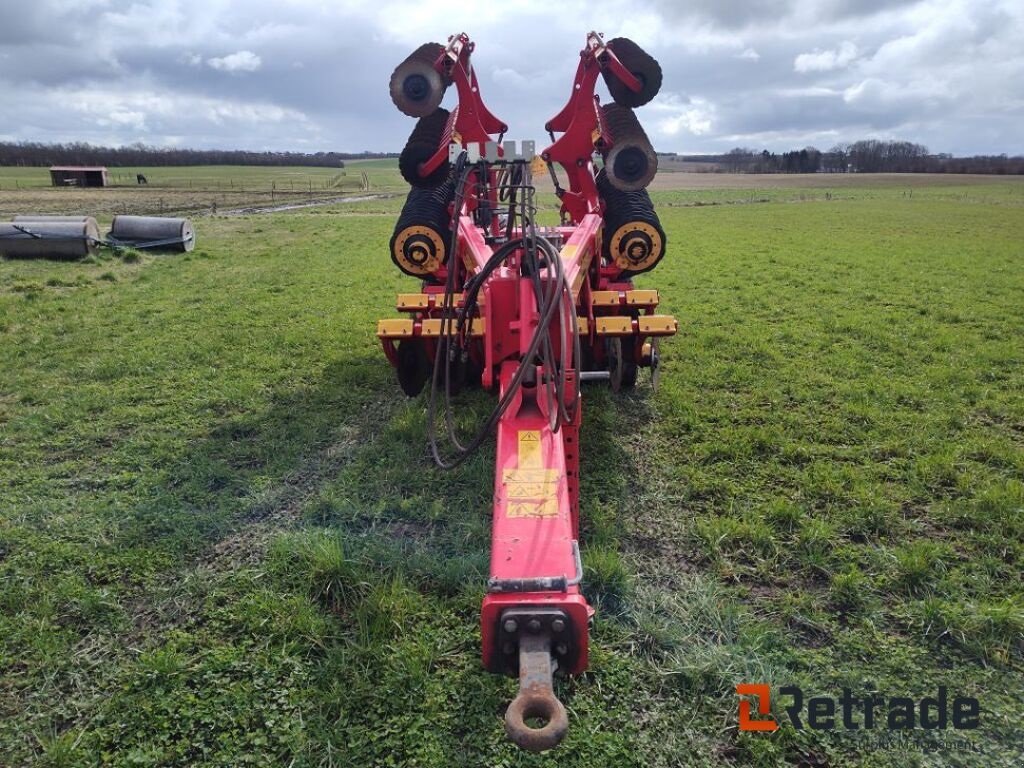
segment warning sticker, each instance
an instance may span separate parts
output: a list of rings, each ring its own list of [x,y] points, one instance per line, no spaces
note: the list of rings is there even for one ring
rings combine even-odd
[[[558,506],[556,498],[548,498],[548,499],[525,501],[510,501],[507,508],[507,517],[512,518],[535,517],[553,517],[557,515],[558,511]]]
[[[518,434],[518,469],[504,469],[502,477],[507,502],[506,515],[511,518],[538,517],[556,517],[559,511],[558,498],[558,487],[563,474],[560,470],[545,468],[543,462],[541,434],[540,430],[520,430]]]
[[[551,469],[507,469],[502,472],[507,501],[507,517],[543,517],[556,516],[558,512],[558,485],[563,475],[560,471]]]
[[[536,499],[546,497],[556,497],[558,489],[558,482],[562,476],[558,470],[541,469],[520,470],[504,470],[503,475],[507,498],[512,499]]]
[[[543,465],[541,447],[541,431],[529,430],[518,431],[518,463],[520,468],[541,468]]]

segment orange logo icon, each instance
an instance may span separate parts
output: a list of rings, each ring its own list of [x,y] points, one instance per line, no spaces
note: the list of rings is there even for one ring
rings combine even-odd
[[[770,714],[770,690],[768,684],[737,684],[736,693],[741,697],[749,695],[758,697],[758,713],[768,719],[751,720],[751,702],[741,698],[739,705],[739,731],[752,731],[771,732],[777,730],[779,726]]]

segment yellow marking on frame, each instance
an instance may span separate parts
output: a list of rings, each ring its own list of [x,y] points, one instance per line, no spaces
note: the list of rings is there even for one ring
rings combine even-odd
[[[552,498],[533,501],[522,501],[510,502],[507,507],[506,516],[510,518],[539,517],[554,517],[558,515],[558,507],[557,500]]]
[[[398,294],[397,299],[397,308],[402,310],[427,308],[429,305],[429,296],[425,294],[420,293],[418,294]]]
[[[378,338],[396,338],[412,336],[413,332],[413,321],[408,319],[383,319],[378,321],[377,334]]]
[[[618,306],[620,302],[618,291],[592,291],[591,295],[592,299],[592,306]]]
[[[442,318],[424,318],[421,322],[421,336],[428,337],[440,337],[442,329]],[[476,337],[483,336],[485,332],[486,323],[484,318],[473,318],[470,333],[471,336]],[[453,319],[449,324],[449,330],[453,333],[457,330],[457,322]]]
[[[522,430],[518,432],[518,466],[521,468],[543,468],[541,450],[541,435],[540,431],[532,430]]]
[[[595,318],[596,326],[596,330],[599,335],[628,335],[632,333],[632,321],[631,317],[615,316]]]
[[[675,317],[668,315],[646,315],[638,318],[638,329],[641,334],[654,335],[671,335],[676,333],[678,329],[678,323]]]
[[[644,290],[631,290],[626,292],[626,303],[629,305],[642,305],[653,306],[659,304],[659,295],[657,290],[650,289]]]

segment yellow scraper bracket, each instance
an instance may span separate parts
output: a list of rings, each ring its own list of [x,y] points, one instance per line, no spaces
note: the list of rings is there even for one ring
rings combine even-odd
[[[422,320],[421,325],[420,335],[426,337],[438,337],[441,335],[442,323],[442,319],[426,319]],[[472,322],[471,332],[471,336],[478,337],[483,336],[485,332],[485,318],[474,318]],[[453,328],[455,324],[453,320],[452,324]]]
[[[404,338],[413,336],[414,322],[409,319],[382,319],[378,321],[377,332],[378,338]]]
[[[657,306],[659,302],[659,294],[657,290],[653,289],[646,289],[642,290],[631,290],[626,292],[626,304],[632,306]]]
[[[678,329],[678,321],[673,316],[667,315],[646,315],[638,318],[638,329],[641,335],[672,335],[676,333]]]
[[[412,293],[410,294],[398,294],[396,302],[397,309],[404,310],[425,309],[429,307],[429,295],[421,293]]]
[[[591,294],[591,301],[593,307],[620,306],[620,293],[617,291],[593,291]]]
[[[598,317],[594,318],[596,333],[599,335],[629,335],[633,333],[632,324],[632,318],[628,317],[612,316],[606,317]]]

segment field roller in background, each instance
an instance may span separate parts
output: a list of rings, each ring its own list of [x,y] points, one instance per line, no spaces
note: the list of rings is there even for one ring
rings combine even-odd
[[[101,243],[99,229],[96,220],[91,217],[63,217],[29,218],[19,215],[14,222],[0,224],[0,254],[8,258],[36,258],[81,259],[94,254]]]
[[[95,218],[90,216],[53,215],[33,214],[20,214],[13,217],[12,222],[22,224],[33,221],[40,222],[56,222],[79,223],[95,222]]]
[[[119,215],[114,217],[108,237],[108,244],[114,247],[129,247],[146,250],[165,250],[175,252],[189,252],[195,248],[195,233],[189,219]]]

